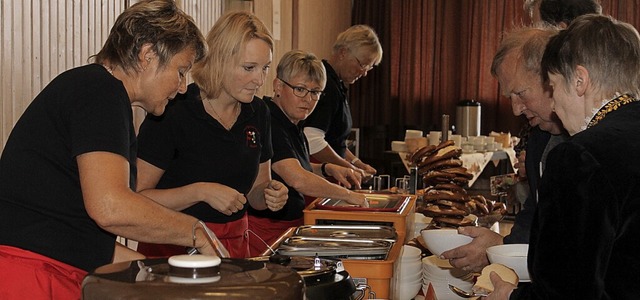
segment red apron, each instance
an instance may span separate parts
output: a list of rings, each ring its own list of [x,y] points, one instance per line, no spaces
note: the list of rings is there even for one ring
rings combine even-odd
[[[255,234],[248,233],[250,253],[251,257],[259,256],[267,249],[267,245],[271,246],[288,228],[300,226],[304,224],[304,219],[302,218],[290,221],[276,220],[249,215],[249,229]]]
[[[208,228],[212,230],[223,245],[225,246],[229,253],[231,258],[247,258],[249,254],[248,242],[244,236],[244,233],[248,227],[248,224],[247,213],[241,219],[225,223],[205,223]],[[138,246],[137,251],[150,258],[167,257],[175,255],[186,254],[186,248],[187,247],[167,244],[161,244],[139,243]]]
[[[21,299],[80,299],[81,295],[81,288],[82,280],[88,272],[33,252],[13,247],[0,245],[0,299],[6,300]]]

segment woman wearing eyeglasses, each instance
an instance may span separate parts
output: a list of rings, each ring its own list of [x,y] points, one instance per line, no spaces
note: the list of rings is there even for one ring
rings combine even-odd
[[[327,162],[355,169],[365,175],[372,175],[376,173],[375,169],[358,158],[348,149],[346,141],[351,132],[352,126],[352,120],[348,96],[348,86],[367,74],[374,66],[380,63],[383,51],[377,35],[371,27],[364,25],[354,25],[338,35],[333,47],[331,56],[323,61],[327,75],[327,82],[322,99],[316,109],[306,120],[304,132],[309,141],[310,151],[313,158],[321,162]]]
[[[249,208],[249,227],[260,239],[252,235],[249,236],[251,256],[259,255],[285,231],[291,227],[296,227],[303,224],[304,195],[315,197],[332,197],[346,200],[355,205],[367,205],[364,194],[356,193],[327,181],[324,177],[333,177],[348,188],[353,186],[360,187],[361,175],[352,169],[326,163],[320,164],[310,163],[307,139],[303,133],[301,124],[312,112],[318,103],[324,101],[321,97],[326,81],[326,73],[322,62],[313,54],[294,49],[283,56],[277,68],[277,76],[273,83],[275,97],[271,98],[265,96],[264,100],[270,109],[272,121],[271,125],[273,154],[271,162],[271,172],[274,179],[285,183],[289,190],[288,202],[280,211],[256,210]]]

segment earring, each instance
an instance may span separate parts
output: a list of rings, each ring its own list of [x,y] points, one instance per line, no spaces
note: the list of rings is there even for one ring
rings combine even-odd
[[[276,94],[276,97],[279,98],[280,96],[280,94]]]

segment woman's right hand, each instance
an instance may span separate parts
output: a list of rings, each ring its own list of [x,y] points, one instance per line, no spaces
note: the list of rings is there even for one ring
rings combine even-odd
[[[197,188],[199,193],[199,199],[201,199],[215,209],[226,215],[231,215],[239,211],[243,208],[247,201],[246,197],[243,194],[232,188],[222,184],[206,182],[201,182]]]
[[[196,227],[196,240],[201,241],[205,241],[203,245],[197,248],[198,252],[205,255],[209,255],[218,256],[222,258],[229,258],[230,256],[228,250],[222,245],[220,241],[210,229],[204,227],[203,222],[202,225]]]
[[[365,194],[362,193],[350,192],[350,196],[346,201],[351,204],[358,205],[361,207],[367,208],[369,207],[369,203],[367,199]]]

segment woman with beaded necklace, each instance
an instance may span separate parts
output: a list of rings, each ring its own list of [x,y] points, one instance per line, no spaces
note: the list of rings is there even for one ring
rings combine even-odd
[[[553,88],[553,107],[571,137],[568,141],[558,145],[548,154],[547,165],[539,190],[539,201],[531,232],[528,257],[528,267],[532,283],[519,285],[516,289],[493,273],[492,280],[496,290],[486,299],[637,299],[637,292],[632,288],[640,279],[640,259],[635,250],[640,241],[640,157],[640,101],[640,37],[636,29],[630,25],[602,15],[585,15],[575,19],[568,28],[549,41],[542,60],[543,73]]]

